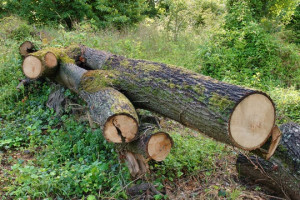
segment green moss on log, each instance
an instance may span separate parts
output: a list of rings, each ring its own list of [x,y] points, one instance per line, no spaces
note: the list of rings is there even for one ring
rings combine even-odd
[[[235,103],[232,101],[226,96],[222,96],[216,93],[212,93],[212,95],[209,99],[209,103],[210,109],[221,113],[226,110],[230,109],[234,107]]]
[[[59,48],[49,47],[50,48],[45,48],[36,52],[29,54],[30,55],[38,57],[41,60],[43,60],[46,53],[50,52],[54,54],[60,63],[61,62],[66,63],[70,63],[74,64],[76,62],[71,58],[70,58],[64,49]]]
[[[104,88],[113,86],[118,84],[118,80],[117,77],[118,73],[113,71],[107,70],[92,70],[94,71],[89,71],[82,76],[80,84],[80,90],[83,90],[90,93],[96,92]]]
[[[73,59],[79,55],[83,54],[82,53],[82,50],[80,46],[78,45],[70,45],[65,51],[67,55],[71,58],[73,58]]]

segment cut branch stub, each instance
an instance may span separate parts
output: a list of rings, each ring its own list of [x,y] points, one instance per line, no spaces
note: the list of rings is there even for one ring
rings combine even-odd
[[[31,79],[36,79],[42,76],[49,76],[54,74],[56,70],[56,66],[58,65],[58,62],[56,57],[54,53],[50,52],[45,52],[44,54],[38,55],[30,55],[25,58],[22,65],[23,73],[24,71],[25,76]]]
[[[34,52],[35,50],[34,51],[34,46],[32,42],[28,41],[26,41],[22,43],[19,48],[19,53],[24,57],[25,57],[30,53]]]

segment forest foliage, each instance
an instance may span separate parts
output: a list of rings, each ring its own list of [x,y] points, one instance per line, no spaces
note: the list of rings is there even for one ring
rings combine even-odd
[[[81,43],[93,48],[101,49],[131,58],[144,59],[180,66],[212,77],[227,82],[264,91],[275,101],[277,113],[277,124],[292,121],[300,124],[300,85],[299,22],[300,14],[299,1],[295,0],[161,0],[77,0],[73,1],[47,0],[5,0],[0,3],[0,164],[4,159],[13,167],[6,171],[4,177],[0,172],[0,196],[7,198],[41,198],[45,197],[62,198],[73,198],[94,197],[101,198],[110,197],[118,199],[128,197],[123,189],[130,184],[129,172],[123,163],[118,162],[117,155],[110,144],[105,141],[99,130],[96,135],[86,122],[79,122],[72,112],[72,106],[67,106],[62,116],[56,116],[53,110],[46,107],[47,98],[55,86],[38,82],[26,88],[15,89],[24,76],[20,68],[22,60],[18,52],[19,44],[26,40],[32,41],[40,48],[47,46],[60,47]],[[166,181],[172,182],[177,179],[189,176],[205,169],[215,168],[217,160],[222,159],[229,153],[225,146],[203,137],[191,135],[188,130],[176,129],[170,131],[176,146],[165,161],[161,163],[150,163],[151,170],[156,170],[153,177],[149,177],[160,190]],[[29,152],[33,155],[31,160],[17,159],[4,155],[16,152]],[[65,97],[72,103],[84,105],[77,97],[68,90],[64,90]],[[236,188],[226,194],[229,198],[235,196],[235,192],[245,190],[242,188]],[[211,176],[210,172],[205,172],[205,182]],[[158,199],[165,198],[157,195]]]

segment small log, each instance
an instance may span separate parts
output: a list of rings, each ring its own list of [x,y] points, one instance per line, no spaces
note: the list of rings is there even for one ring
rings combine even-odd
[[[292,123],[288,123],[280,126],[280,129],[282,133],[282,138],[273,156],[269,161],[253,156],[247,157],[240,154],[236,162],[237,171],[239,172],[239,176],[244,179],[252,181],[261,184],[261,185],[279,193],[286,198],[296,200],[300,199],[300,131],[300,125]]]
[[[56,70],[56,66],[58,65],[58,62],[55,54],[51,52],[42,52],[44,53],[37,52],[39,53],[34,53],[27,56],[24,60],[22,66],[23,72],[25,76],[31,79],[36,79],[43,76],[49,76],[54,74]]]
[[[173,145],[173,141],[169,134],[159,129],[156,124],[146,123],[142,123],[139,128],[139,137],[135,141],[125,144],[117,145],[117,148],[120,153],[124,157],[126,161],[131,175],[134,177],[140,176],[148,172],[149,167],[147,162],[152,159],[156,161],[161,161],[165,160],[171,149]]]
[[[29,54],[36,51],[34,46],[32,42],[28,41],[26,41],[22,43],[19,48],[19,52],[21,55],[21,56],[25,57]]]
[[[173,141],[169,134],[163,131],[158,129],[155,125],[151,124],[143,124],[139,129],[139,138],[136,140],[128,144],[123,148],[127,150],[127,151],[134,152],[134,153],[142,155],[144,158],[149,160],[152,159],[156,161],[163,161],[167,156],[170,152],[171,149],[173,145]]]
[[[265,93],[258,91],[229,84],[177,67],[160,63],[142,60],[128,59],[124,57],[93,49],[87,47],[77,46],[78,49],[74,55],[69,54],[73,58],[80,58],[86,67],[93,69],[84,75],[83,80],[91,78],[107,82],[112,86],[122,91],[133,103],[136,107],[143,108],[154,111],[199,131],[204,134],[224,143],[230,144],[246,150],[253,150],[262,146],[269,138],[275,122],[275,108],[272,100]],[[81,83],[88,90],[97,90],[98,84]]]

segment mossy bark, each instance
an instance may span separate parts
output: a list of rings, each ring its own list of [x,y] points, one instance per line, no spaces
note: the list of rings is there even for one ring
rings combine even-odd
[[[283,135],[279,145],[273,156],[269,161],[259,158],[252,156],[248,158],[243,155],[239,155],[236,164],[236,166],[240,176],[245,179],[251,180],[262,185],[282,194],[286,198],[296,200],[300,199],[300,132],[300,125],[291,123],[280,125],[280,129]]]
[[[267,95],[258,91],[229,84],[186,70],[182,68],[155,62],[140,60],[128,59],[124,57],[110,54],[106,52],[96,50],[85,47],[81,47],[81,52],[80,57],[83,65],[95,71],[90,71],[83,77],[83,81],[90,79],[97,80],[97,81],[81,83],[86,90],[91,91],[97,90],[98,85],[106,84],[115,87],[127,96],[136,107],[147,109],[161,114],[199,131],[219,141],[236,146],[232,141],[228,133],[230,116],[237,104],[247,96],[256,93],[264,95],[269,98]]]

